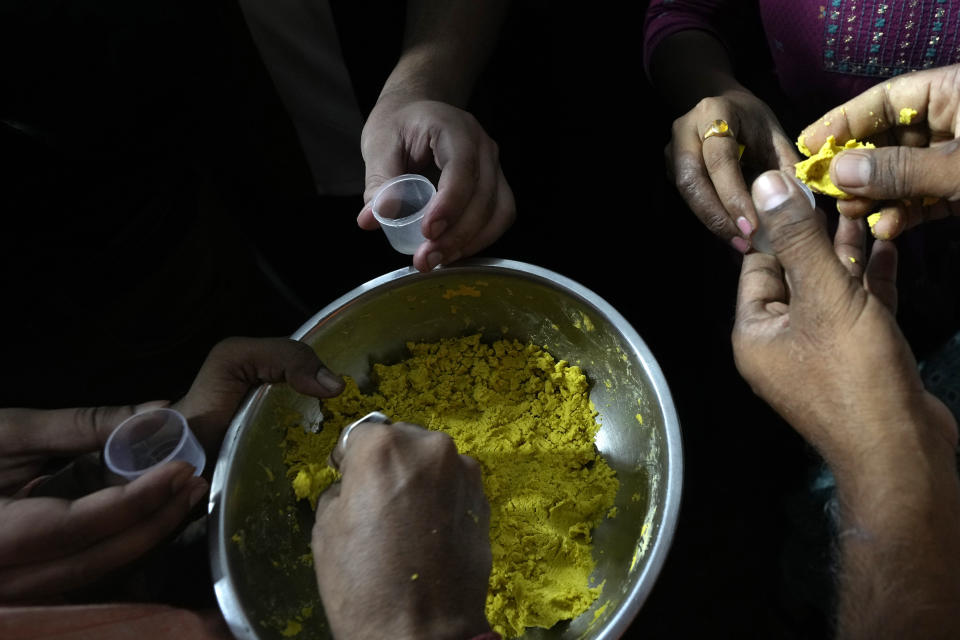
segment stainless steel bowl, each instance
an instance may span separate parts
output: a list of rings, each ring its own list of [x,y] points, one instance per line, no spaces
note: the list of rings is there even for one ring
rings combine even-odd
[[[557,273],[528,264],[504,260],[473,260],[425,273],[404,268],[372,280],[334,301],[303,325],[293,336],[312,346],[332,370],[353,376],[364,387],[372,362],[396,362],[404,356],[406,341],[429,341],[481,332],[485,339],[515,338],[545,346],[556,357],[581,366],[592,383],[591,398],[601,417],[595,444],[618,474],[617,517],[605,520],[594,530],[595,585],[604,582],[603,594],[591,608],[574,620],[548,629],[529,629],[523,638],[617,638],[627,629],[650,592],[665,559],[675,529],[681,492],[682,453],[678,419],[663,373],[642,339],[621,315],[592,291]],[[218,602],[233,633],[241,639],[281,639],[285,621],[302,619],[301,639],[329,637],[307,553],[313,516],[307,504],[295,502],[287,480],[282,455],[283,423],[293,411],[312,421],[318,416],[318,402],[281,385],[266,385],[252,393],[234,419],[223,444],[213,477],[210,501],[212,568]],[[481,294],[450,296],[464,286]]]

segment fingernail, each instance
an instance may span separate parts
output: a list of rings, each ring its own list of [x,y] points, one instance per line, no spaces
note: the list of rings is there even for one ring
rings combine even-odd
[[[321,367],[316,373],[315,378],[320,385],[326,392],[333,393],[339,393],[344,386],[343,380],[324,367]]]
[[[189,499],[189,503],[191,507],[196,506],[206,495],[209,487],[204,479],[200,478],[200,481],[190,494]]]
[[[443,257],[442,253],[438,251],[434,251],[427,255],[427,263],[429,270],[434,268],[442,262]]]
[[[784,202],[789,199],[789,192],[782,173],[777,172],[768,172],[760,176],[754,183],[753,190],[756,203],[759,209],[765,211],[772,210]]]
[[[834,161],[834,175],[838,187],[850,187],[855,188],[869,185],[872,161],[869,155],[856,151],[848,151],[839,155]]]
[[[748,237],[752,234],[753,228],[749,220],[742,216],[736,219],[737,226],[744,235]]]
[[[440,236],[447,227],[447,222],[444,220],[440,220],[435,222],[431,225],[430,234],[430,239],[435,239]]]
[[[738,236],[731,239],[731,245],[738,251],[745,254],[749,249],[749,243],[745,239]]]

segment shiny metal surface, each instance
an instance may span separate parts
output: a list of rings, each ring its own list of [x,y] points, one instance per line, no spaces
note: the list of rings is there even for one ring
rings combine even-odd
[[[627,629],[651,590],[668,552],[678,516],[682,477],[682,449],[677,415],[662,371],[640,336],[616,310],[588,289],[556,273],[525,263],[493,259],[467,261],[423,274],[404,268],[370,281],[334,301],[305,323],[293,336],[312,346],[332,370],[355,377],[363,389],[372,362],[395,362],[405,356],[405,342],[482,333],[486,341],[510,337],[543,345],[556,357],[581,366],[592,384],[591,397],[602,425],[595,443],[618,474],[621,485],[616,499],[617,517],[605,520],[594,530],[595,583],[605,582],[602,595],[590,609],[575,620],[549,629],[529,629],[523,638],[596,639],[617,638]],[[328,638],[311,566],[296,560],[308,551],[313,514],[305,503],[295,503],[282,460],[280,421],[294,410],[311,422],[319,411],[318,403],[281,385],[266,385],[252,393],[234,419],[223,444],[213,478],[210,501],[211,560],[217,598],[233,633],[240,639],[281,639],[284,622],[296,618],[305,606],[315,606],[296,638]],[[450,295],[463,287],[478,291],[481,295]]]

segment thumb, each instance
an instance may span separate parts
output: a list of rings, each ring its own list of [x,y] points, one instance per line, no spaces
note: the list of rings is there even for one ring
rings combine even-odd
[[[831,179],[840,189],[852,195],[866,197],[873,200],[884,200],[926,196],[942,198],[954,198],[960,195],[960,182],[957,178],[957,173],[960,168],[960,140],[953,141],[931,147],[916,147],[896,146],[873,149],[859,149],[843,152],[832,161],[830,169]]]
[[[758,213],[760,228],[769,240],[770,247],[785,271],[787,280],[791,288],[792,303],[808,300],[832,299],[839,291],[838,287],[846,288],[848,276],[837,258],[822,220],[795,179],[780,171],[768,171],[757,178],[752,187],[752,196]]]
[[[235,337],[223,340],[213,347],[187,394],[174,407],[186,416],[206,448],[212,446],[220,437],[250,389],[262,384],[286,382],[299,393],[322,398],[335,396],[343,390],[345,381],[325,367],[313,349],[304,343],[286,338],[245,338]]]

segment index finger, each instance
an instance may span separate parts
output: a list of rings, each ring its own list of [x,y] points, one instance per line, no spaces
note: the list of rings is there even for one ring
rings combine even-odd
[[[64,557],[88,548],[139,523],[150,519],[152,515],[180,496],[190,495],[206,485],[202,478],[194,477],[192,468],[184,462],[167,463],[128,484],[106,488],[74,501],[48,497],[20,499],[5,505],[5,523],[10,525],[0,529],[0,565],[15,565]],[[23,535],[26,526],[34,533],[28,536]]]
[[[861,140],[898,126],[913,125],[926,122],[932,131],[954,131],[953,109],[938,108],[936,98],[940,95],[935,86],[945,81],[944,74],[949,73],[955,75],[957,70],[932,69],[899,76],[879,84],[843,104],[829,111],[821,118],[804,129],[798,138],[798,142],[814,152],[820,148],[830,135],[834,136],[838,145],[852,139]]]
[[[71,455],[94,451],[102,447],[115,427],[135,413],[151,408],[169,405],[164,401],[155,401],[138,405],[89,407],[47,410],[14,408],[0,410],[0,433],[7,432],[3,445],[5,455],[37,453]]]

